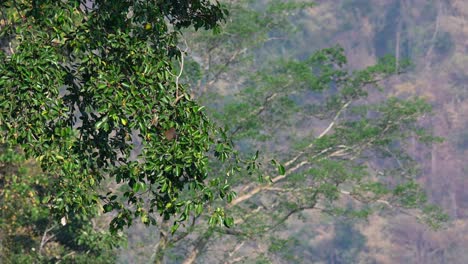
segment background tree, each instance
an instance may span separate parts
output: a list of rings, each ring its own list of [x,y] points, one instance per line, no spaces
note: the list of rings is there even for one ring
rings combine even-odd
[[[200,262],[245,261],[282,259],[282,252],[268,250],[275,247],[275,239],[285,233],[291,222],[296,223],[303,219],[307,224],[320,215],[312,212],[317,211],[338,218],[364,217],[385,207],[393,214],[407,213],[436,228],[447,218],[438,208],[428,204],[424,192],[415,180],[420,174],[417,165],[405,151],[407,142],[417,139],[428,144],[438,139],[427,133],[417,120],[431,111],[431,107],[420,98],[387,98],[381,91],[392,75],[401,74],[409,64],[400,57],[398,64],[394,57],[384,57],[376,65],[360,70],[350,70],[343,50],[339,47],[322,49],[308,54],[285,54],[280,48],[288,45],[287,34],[280,29],[294,29],[293,19],[306,10],[307,5],[299,3],[285,5],[279,1],[269,1],[254,7],[248,3],[236,1],[229,6],[231,13],[230,20],[218,36],[195,35],[186,40],[192,55],[192,59],[186,59],[194,94],[212,110],[216,119],[228,127],[227,132],[233,139],[241,154],[255,159],[249,166],[256,172],[235,174],[230,180],[237,194],[227,206],[229,214],[234,216],[235,227],[227,230],[203,226],[203,216],[194,218],[193,225],[180,234],[169,239],[174,248],[168,253],[180,263],[185,256],[185,263]],[[213,250],[224,254],[207,254]],[[253,153],[260,149],[260,155]]]

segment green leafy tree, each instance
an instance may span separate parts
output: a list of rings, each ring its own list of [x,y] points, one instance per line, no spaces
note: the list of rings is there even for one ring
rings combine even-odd
[[[0,130],[2,143],[22,147],[26,156],[37,159],[56,192],[50,194],[51,213],[58,219],[92,215],[103,200],[105,212],[116,211],[115,216],[110,224],[111,230],[115,231],[131,224],[134,218],[140,218],[144,224],[157,224],[159,215],[166,220],[175,217],[173,232],[191,211],[198,215],[204,204],[216,198],[221,187],[229,189],[221,179],[218,185],[206,185],[208,151],[222,158],[228,156],[230,146],[217,138],[216,130],[199,105],[190,98],[179,80],[182,69],[178,73],[173,65],[184,57],[177,45],[181,28],[191,27],[216,30],[228,12],[219,4],[205,0],[187,1],[80,1],[25,0],[21,1],[1,1],[1,41],[3,48],[0,54]],[[104,183],[112,182],[119,191],[102,189]],[[221,209],[216,209],[214,217],[225,217]],[[190,195],[179,195],[184,189],[190,189]]]

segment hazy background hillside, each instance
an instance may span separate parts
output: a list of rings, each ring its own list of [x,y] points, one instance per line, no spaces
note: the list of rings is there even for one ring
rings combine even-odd
[[[303,41],[295,48],[305,52],[310,46],[323,47],[338,43],[345,47],[351,64],[357,67],[371,65],[377,58],[386,54],[410,58],[414,65],[410,73],[394,79],[387,89],[391,95],[404,96],[417,94],[426,97],[434,107],[434,116],[427,117],[425,122],[436,134],[445,138],[444,142],[429,149],[416,145],[411,146],[411,152],[417,156],[422,165],[422,172],[419,180],[428,189],[430,199],[439,204],[448,212],[453,220],[448,229],[437,232],[432,232],[403,216],[388,218],[384,216],[376,216],[370,219],[368,224],[360,225],[359,229],[366,238],[366,245],[361,254],[360,261],[373,263],[467,263],[468,255],[464,249],[468,246],[467,223],[468,196],[466,189],[468,182],[468,102],[468,54],[468,2],[459,0],[429,1],[417,1],[391,0],[381,1],[350,0],[346,1],[319,1],[318,7],[307,10],[299,23]]]

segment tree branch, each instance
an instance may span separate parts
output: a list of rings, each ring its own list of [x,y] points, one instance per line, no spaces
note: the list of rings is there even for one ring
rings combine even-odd
[[[188,49],[188,45],[185,39],[183,39],[184,42],[186,47],[183,51],[179,49],[181,54],[179,63],[180,69],[179,73],[176,75],[170,72],[169,72],[174,78],[175,76],[176,92],[176,97],[173,103],[173,105],[177,104],[177,103],[180,99],[184,97],[184,95],[179,95],[179,84],[180,78],[182,75],[184,68],[184,53],[186,53]]]
[[[302,206],[294,209],[290,211],[282,218],[275,224],[267,229],[266,231],[271,231],[275,229],[290,218],[293,214],[306,210],[310,209],[314,209],[317,203],[317,198],[319,191],[317,190],[315,190],[313,194],[311,200],[314,202],[310,205],[306,206]]]
[[[235,248],[228,254],[229,258],[233,258],[232,257],[236,252],[240,250],[240,249],[245,243],[245,241],[242,241],[242,242],[235,246]],[[241,258],[232,259],[232,261],[228,262],[227,260],[224,264],[234,263],[239,261],[243,259],[245,257],[239,257]]]
[[[353,198],[353,199],[362,203],[366,203],[357,196],[350,192],[342,190],[339,190],[341,194],[344,194],[349,196]],[[373,199],[370,201],[372,201],[383,204],[391,208],[395,207],[391,204],[391,203],[386,200],[378,199]]]
[[[209,87],[219,80],[220,77],[222,73],[224,73],[226,68],[232,63],[234,62],[239,55],[246,52],[248,50],[245,48],[237,50],[232,54],[232,55],[224,64],[215,74],[213,78],[207,83],[206,87]]]
[[[338,119],[347,107],[351,104],[352,100],[350,100],[347,102],[341,107],[325,130],[322,131],[316,139],[320,139],[330,132],[331,129],[335,126]],[[306,152],[305,150],[312,148],[314,144],[314,142],[313,142],[307,146],[304,151],[302,151],[293,158],[284,164],[286,167],[289,166],[302,156]]]
[[[267,104],[271,101],[277,96],[279,95],[276,92],[266,97],[263,104],[260,107],[253,111],[249,114],[249,118],[251,117],[260,115],[266,108]],[[237,126],[231,134],[232,135],[234,135],[240,131],[244,126],[240,125],[238,126]],[[246,120],[248,118],[244,118],[238,121],[240,123]]]
[[[45,229],[42,236],[39,248],[39,253],[41,256],[43,249],[48,242],[49,241],[53,238],[55,237],[55,235],[47,236],[48,232],[52,231],[56,226],[55,224],[50,227]]]
[[[191,252],[190,253],[184,261],[183,264],[190,264],[194,263],[194,262],[202,249],[205,247],[209,240],[209,236],[201,236],[196,240],[195,245]]]

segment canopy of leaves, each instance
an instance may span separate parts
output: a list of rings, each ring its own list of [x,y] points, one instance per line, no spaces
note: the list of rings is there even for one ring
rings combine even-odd
[[[215,139],[214,126],[207,118],[199,105],[192,100],[178,81],[180,74],[173,69],[173,63],[184,56],[177,46],[179,29],[191,26],[195,28],[216,29],[227,13],[220,5],[206,0],[184,1],[108,1],[104,0],[88,1],[23,0],[19,1],[1,1],[0,39],[4,46],[0,56],[0,125],[1,142],[13,146],[21,146],[27,157],[34,157],[39,161],[43,170],[54,182],[56,193],[51,193],[51,209],[58,218],[73,214],[90,215],[102,198],[105,202],[104,211],[119,211],[110,226],[114,230],[118,230],[138,216],[145,223],[156,223],[149,215],[153,210],[166,218],[200,208],[202,204],[216,196],[204,183],[207,173],[207,154]],[[115,191],[99,191],[98,187],[103,180],[111,178],[124,190],[124,199],[117,199]],[[192,196],[183,198],[179,194],[185,187],[194,191]],[[143,199],[142,193],[149,195],[149,199]]]

